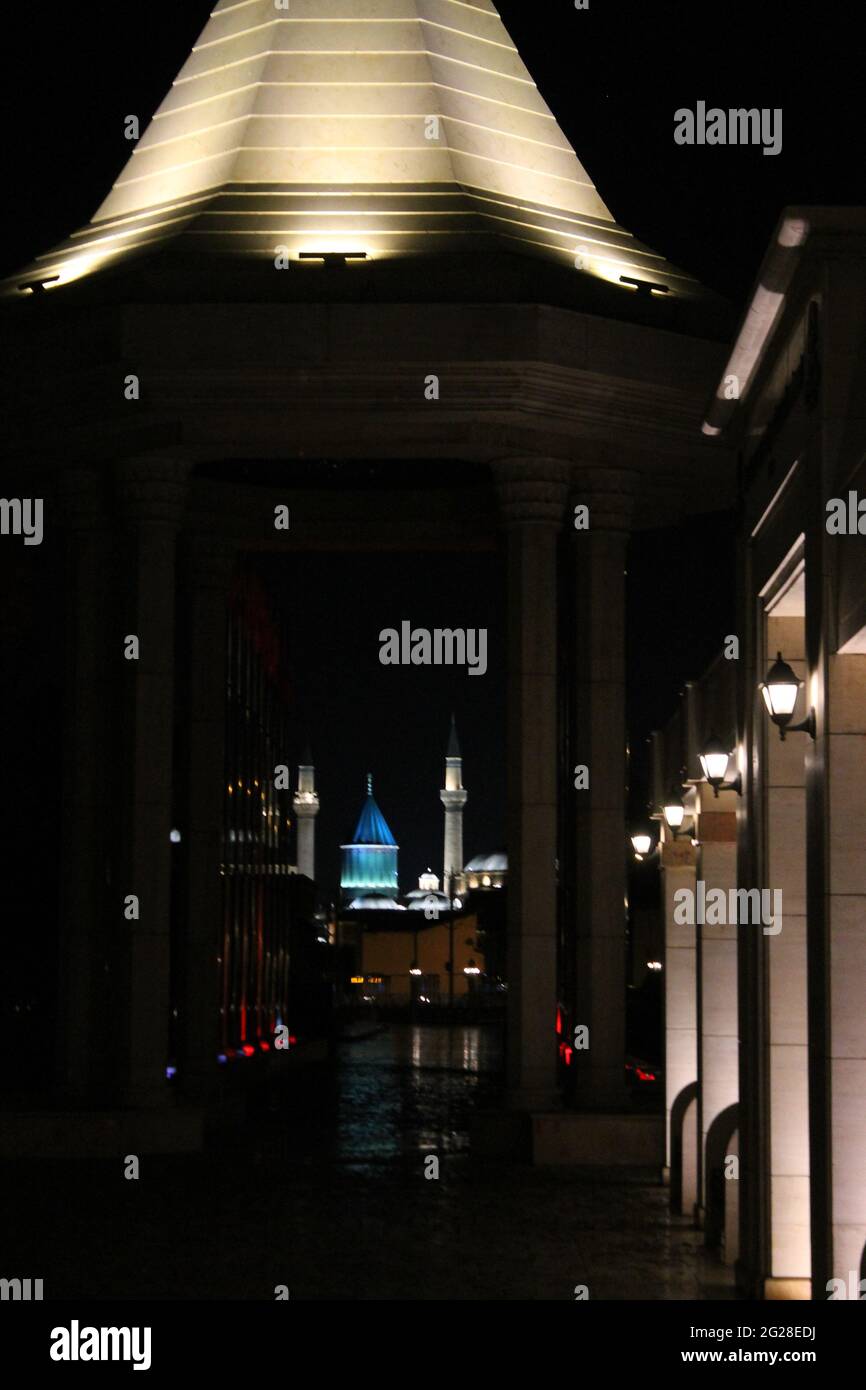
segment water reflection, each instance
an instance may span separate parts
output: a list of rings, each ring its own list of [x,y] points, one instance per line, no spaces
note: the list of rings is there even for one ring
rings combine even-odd
[[[336,1080],[335,1159],[351,1163],[375,1163],[427,1153],[459,1153],[468,1149],[468,1124],[475,1107],[494,1103],[501,1081],[502,1046],[500,1029],[486,1025],[443,1027],[410,1025],[390,1027],[377,1037],[341,1046]]]

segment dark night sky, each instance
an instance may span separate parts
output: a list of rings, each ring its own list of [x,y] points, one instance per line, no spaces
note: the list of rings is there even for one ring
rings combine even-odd
[[[864,156],[861,59],[850,29],[857,9],[839,0],[819,6],[768,0],[722,4],[591,0],[589,11],[576,11],[570,0],[502,0],[499,9],[543,93],[616,218],[641,239],[742,305],[782,207],[789,203],[862,203]],[[334,846],[358,813],[367,769],[375,771],[382,805],[402,846],[401,877],[406,887],[430,858],[440,868],[442,819],[438,799],[449,709],[457,707],[469,785],[466,849],[493,848],[501,838],[503,710],[495,634],[501,623],[499,576],[492,558],[469,557],[456,573],[453,559],[416,558],[401,568],[399,614],[427,626],[490,626],[492,671],[484,680],[425,671],[423,690],[411,672],[382,670],[368,632],[384,624],[382,595],[397,562],[392,558],[357,560],[320,560],[301,580],[277,579],[292,613],[306,612],[293,637],[293,660],[301,664],[314,645],[319,670],[299,683],[298,714],[308,723],[322,770],[321,844]],[[7,209],[0,238],[0,271],[10,272],[88,220],[128,157],[122,119],[131,112],[147,119],[166,92],[212,8],[210,0],[147,0],[146,6],[92,0],[84,6],[19,6],[17,39],[2,51],[3,179]],[[722,523],[712,565],[708,565],[704,524],[699,548],[694,530],[639,537],[630,553],[630,727],[636,755],[650,730],[670,715],[678,689],[707,665],[732,621],[732,530]],[[758,148],[679,148],[672,139],[674,110],[702,99],[709,105],[783,107],[785,147],[778,157],[765,157]]]
[[[444,827],[439,793],[444,783],[444,761],[452,710],[457,720],[469,797],[464,817],[465,857],[499,848],[503,844],[504,756],[504,575],[497,555],[395,552],[310,555],[257,561],[256,568],[287,619],[288,667],[298,758],[308,737],[316,766],[321,809],[317,822],[317,872],[324,886],[339,881],[339,844],[351,838],[364,799],[366,773],[374,775],[374,795],[400,847],[399,868],[401,889],[408,892],[428,865],[441,877]],[[457,627],[488,628],[488,670],[484,676],[470,676],[462,668],[383,666],[379,660],[379,631],[399,627],[404,619],[426,629]]]

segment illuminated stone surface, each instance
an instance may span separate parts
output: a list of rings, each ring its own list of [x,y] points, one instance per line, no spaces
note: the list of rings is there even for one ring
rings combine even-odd
[[[295,261],[302,253],[354,251],[375,259],[445,250],[504,250],[536,254],[618,284],[623,274],[700,296],[700,286],[619,227],[543,99],[492,3],[451,0],[293,0],[289,11],[276,10],[272,0],[229,0],[217,5],[193,50],[92,222],[32,267],[56,288],[137,251],[158,249],[180,234],[184,253],[216,252],[271,260],[282,246]]]

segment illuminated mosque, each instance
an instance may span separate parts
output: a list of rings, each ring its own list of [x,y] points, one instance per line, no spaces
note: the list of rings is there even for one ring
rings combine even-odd
[[[462,756],[453,717],[446,754],[445,785],[440,794],[445,813],[443,868],[442,881],[429,869],[419,877],[418,887],[400,899],[398,875],[398,844],[373,794],[373,777],[368,773],[366,796],[351,843],[342,844],[341,893],[343,905],[351,911],[448,911],[452,905],[462,906],[461,897],[469,887],[499,887],[505,882],[508,861],[503,853],[478,856],[463,868],[463,810],[469,796],[462,782]],[[484,866],[495,862],[499,869],[489,873]]]

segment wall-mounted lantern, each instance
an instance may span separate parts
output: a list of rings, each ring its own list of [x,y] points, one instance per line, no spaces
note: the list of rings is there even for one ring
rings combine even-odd
[[[714,796],[718,798],[719,790],[734,791],[742,796],[742,781],[739,773],[730,780],[726,780],[730,761],[730,753],[717,735],[713,734],[706,742],[699,758],[705,780],[713,788]]]
[[[759,686],[770,717],[780,730],[780,737],[783,742],[788,732],[807,732],[814,741],[816,735],[816,720],[814,708],[810,708],[807,718],[794,726],[791,722],[799,691],[803,684],[789,664],[783,660],[782,653],[778,651],[776,662],[770,667],[764,680]]]
[[[674,839],[676,839],[685,819],[686,809],[681,795],[678,789],[674,787],[665,798],[662,809],[666,824],[673,833]]]

